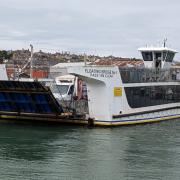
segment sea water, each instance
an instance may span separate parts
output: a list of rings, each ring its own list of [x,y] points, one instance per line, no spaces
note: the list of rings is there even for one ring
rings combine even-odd
[[[57,124],[56,125],[29,123],[24,124],[10,123],[0,123],[0,179],[5,180],[24,180],[28,179],[37,180],[65,180],[89,180],[93,179],[102,180],[117,180],[122,179],[127,180],[159,180],[165,179],[180,180],[180,120],[170,120],[172,121],[142,125],[121,127],[109,128],[88,128],[84,126],[68,126]]]

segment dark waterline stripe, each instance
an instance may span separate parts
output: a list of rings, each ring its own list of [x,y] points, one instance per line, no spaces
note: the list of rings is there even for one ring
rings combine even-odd
[[[180,116],[180,114],[175,114],[173,115],[165,116],[161,116],[153,118],[148,118],[138,119],[128,120],[114,121],[106,121],[96,120],[96,122],[101,122],[110,123],[114,123],[127,122],[141,121],[148,120],[153,120],[157,119],[157,120],[161,118],[163,118],[175,116]]]
[[[174,106],[176,107],[172,107],[160,109],[151,110],[138,112],[126,114],[114,115],[113,116],[114,119],[124,117],[138,115],[151,113],[155,112],[159,112],[173,109],[177,109],[180,108],[180,106]]]

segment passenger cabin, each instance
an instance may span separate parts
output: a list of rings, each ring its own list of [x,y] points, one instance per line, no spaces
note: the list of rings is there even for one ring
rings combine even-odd
[[[142,55],[145,67],[147,68],[160,69],[164,68],[166,69],[170,68],[175,55],[177,52],[177,51],[172,49],[165,46],[165,43],[164,46],[160,47],[147,47],[139,48],[138,51],[140,51]]]

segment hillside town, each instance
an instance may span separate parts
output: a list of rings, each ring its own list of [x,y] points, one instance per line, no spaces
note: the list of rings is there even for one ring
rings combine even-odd
[[[49,71],[50,67],[55,65],[59,63],[64,63],[83,62],[85,61],[91,63],[95,63],[95,62],[100,65],[104,64],[105,65],[109,65],[114,63],[114,62],[118,63],[123,61],[131,61],[132,59],[135,61],[141,61],[141,60],[133,58],[125,58],[110,56],[104,57],[92,55],[87,55],[83,54],[79,55],[75,54],[71,54],[70,52],[62,52],[50,53],[44,52],[40,50],[39,52],[34,52],[33,55],[32,67],[33,71],[32,76],[33,74],[33,78],[47,78],[49,74]],[[21,71],[23,68],[23,73],[21,73],[21,76],[25,77],[29,77],[30,73],[30,63],[28,63],[28,62],[31,57],[31,51],[28,49],[23,49],[19,50],[14,50],[9,51],[1,50],[0,53],[0,62],[6,64],[7,72],[9,77],[12,78],[15,76],[15,73]]]

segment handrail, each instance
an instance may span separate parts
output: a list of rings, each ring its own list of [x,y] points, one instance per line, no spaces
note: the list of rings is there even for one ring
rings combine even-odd
[[[119,69],[123,83],[138,83],[155,82],[176,82],[180,81],[180,69],[155,69],[137,68],[119,68]]]

